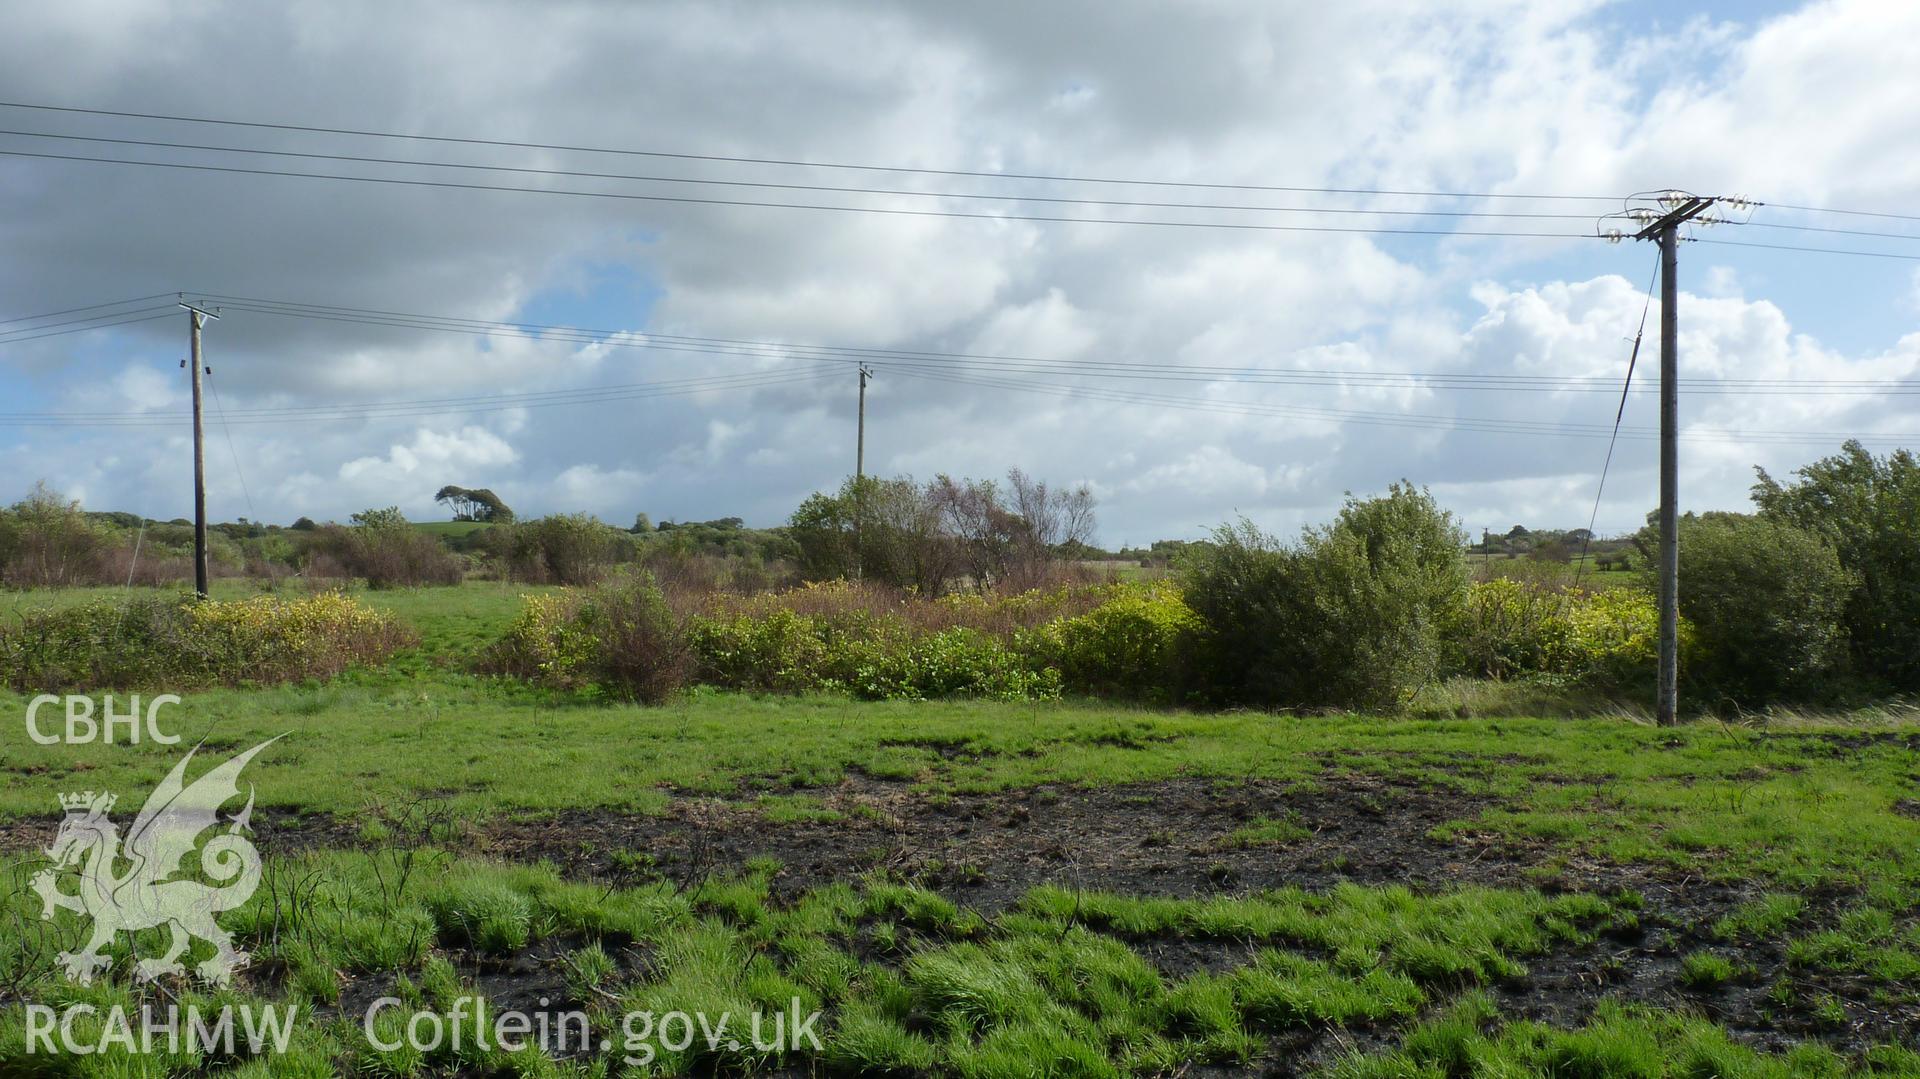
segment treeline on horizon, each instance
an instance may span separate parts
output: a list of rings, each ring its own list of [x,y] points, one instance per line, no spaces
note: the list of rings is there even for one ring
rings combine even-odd
[[[1085,488],[1055,488],[1015,470],[1003,481],[862,478],[808,497],[780,529],[748,529],[737,519],[617,530],[581,513],[522,521],[464,489],[466,516],[485,511],[494,524],[421,529],[392,508],[362,511],[346,525],[220,526],[224,563],[271,585],[298,571],[321,587],[360,579],[375,588],[455,583],[475,574],[522,582],[580,586],[557,597],[536,597],[487,663],[496,672],[557,681],[655,700],[692,681],[762,689],[842,689],[873,696],[1085,694],[1207,706],[1399,708],[1450,676],[1529,681],[1633,699],[1650,684],[1655,618],[1646,587],[1583,588],[1581,578],[1471,580],[1475,561],[1496,554],[1557,559],[1592,536],[1519,530],[1475,544],[1426,491],[1402,482],[1377,498],[1349,498],[1333,521],[1284,540],[1241,520],[1168,552],[1173,576],[1162,582],[1121,582],[1088,570],[1095,505]],[[1852,442],[1783,483],[1760,471],[1750,513],[1689,514],[1682,522],[1683,671],[1689,696],[1701,708],[1920,692],[1920,467],[1908,451],[1877,458]],[[107,583],[163,579],[186,530],[92,514],[42,488],[0,515],[0,579],[15,585]],[[118,560],[129,524],[151,551],[144,570]],[[1620,548],[1651,545],[1646,531]]]

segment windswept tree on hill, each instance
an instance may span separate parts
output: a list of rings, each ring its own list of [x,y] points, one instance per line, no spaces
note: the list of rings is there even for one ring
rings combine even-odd
[[[493,492],[487,488],[470,489],[452,485],[442,486],[435,496],[435,501],[448,507],[454,515],[454,520],[494,523],[511,523],[514,519],[514,512]]]

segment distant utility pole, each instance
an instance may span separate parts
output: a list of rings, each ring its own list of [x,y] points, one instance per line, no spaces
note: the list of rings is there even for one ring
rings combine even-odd
[[[863,363],[858,365],[859,384],[857,421],[856,454],[854,542],[854,574],[856,581],[864,578],[863,558],[861,549],[865,494],[863,483],[864,473],[864,425],[866,386],[874,372]]]
[[[203,368],[201,334],[205,319],[219,320],[220,315],[180,301],[179,306],[189,311],[190,323],[190,358],[182,365],[190,365],[193,439],[194,483],[194,559],[196,592],[203,598],[209,594],[209,565],[207,543],[202,393]]]
[[[1678,464],[1677,249],[1680,227],[1702,215],[1719,200],[1671,190],[1656,196],[1663,214],[1641,206],[1624,215],[1643,226],[1634,238],[1657,241],[1661,252],[1660,461],[1658,640],[1657,723],[1669,726],[1677,721],[1679,539],[1678,534]],[[1619,239],[1619,233],[1609,233],[1608,239]]]
[[[856,459],[856,480],[864,478],[864,428],[865,400],[867,384],[873,373],[871,369],[862,363],[859,367],[859,384]]]

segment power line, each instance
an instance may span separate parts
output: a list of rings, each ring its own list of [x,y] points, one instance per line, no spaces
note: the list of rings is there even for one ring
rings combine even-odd
[[[257,168],[185,162],[170,162],[0,149],[0,156],[230,174],[298,178],[396,186],[543,195],[689,205],[744,207],[950,219],[1303,233],[1481,238],[1594,239],[1592,234],[1517,230],[1370,227],[1112,217],[1089,217],[916,208],[861,206],[467,183],[463,182]],[[1118,207],[1197,209],[1210,212],[1268,212],[1476,218],[1586,219],[1586,215],[1468,211],[1428,211],[1355,208],[1261,207],[1222,204],[1176,203],[877,189],[681,178],[623,177],[661,182],[901,196]],[[232,152],[416,165],[421,167],[464,168],[556,175],[621,177],[614,175],[452,163],[422,162],[214,147]],[[1693,242],[1800,252],[1920,261],[1920,254],[1914,254],[1686,237]],[[1920,236],[1765,222],[1728,222],[1732,224],[1920,241]],[[139,140],[100,139],[91,141],[134,142]]]
[[[846,363],[880,359],[897,366],[989,367],[1010,371],[1174,381],[1236,381],[1353,387],[1596,392],[1610,391],[1615,382],[1602,378],[1469,373],[1242,367],[1089,360],[1061,360],[919,350],[866,348],[649,334],[637,342],[611,339],[634,331],[590,330],[542,324],[502,322],[205,294],[229,309],[281,316],[529,340],[552,340],[638,350],[672,351],[756,358],[826,360]],[[1920,382],[1895,380],[1686,379],[1696,390],[1757,395],[1871,395],[1920,393]]]
[[[1125,404],[1145,404],[1229,415],[1272,415],[1378,426],[1509,434],[1529,434],[1595,438],[1608,437],[1607,425],[1378,412],[1243,402],[1210,402],[1190,397],[969,376],[898,371],[904,377],[950,383],[1099,400]],[[1815,444],[1850,438],[1869,444],[1907,444],[1920,439],[1920,433],[1851,434],[1826,432],[1754,431],[1705,429],[1681,434],[1684,441],[1721,443],[1736,442],[1789,445]],[[1622,427],[1625,437],[1648,440],[1659,437],[1655,428]]]
[[[217,415],[220,421],[226,441],[229,447],[238,481],[249,509],[249,518],[257,520],[258,516],[245,481],[240,459],[235,446],[217,386],[211,379],[211,368],[207,371],[209,388],[212,389]]]
[[[172,298],[177,293],[168,292],[121,300],[93,304],[40,314],[0,319],[0,326],[18,322],[30,322],[75,313],[144,302],[157,299]]]
[[[560,390],[483,394],[305,406],[272,406],[231,410],[233,416],[293,416],[316,413],[336,414],[346,411],[362,412],[383,409],[403,409],[442,408],[467,404],[533,404],[551,400],[570,404],[574,398],[593,398],[609,394],[663,388],[705,389],[715,384],[726,385],[738,380],[752,380],[770,377],[811,376],[825,372],[795,371],[750,371],[644,382],[580,387]],[[0,418],[19,419],[31,418],[70,419],[128,418],[123,411],[0,413]]]
[[[340,422],[358,419],[404,419],[446,416],[448,412],[481,413],[679,396],[734,389],[752,389],[816,381],[830,376],[828,371],[758,373],[652,383],[639,383],[620,388],[587,387],[576,391],[554,391],[554,396],[500,395],[467,399],[473,403],[454,408],[444,403],[403,402],[387,404],[312,406],[309,411],[252,415],[235,409],[228,423],[261,425],[309,422]],[[93,428],[151,428],[176,426],[185,416],[177,413],[145,413],[131,416],[104,414],[0,413],[0,427]]]
[[[1920,261],[1920,254],[1910,254],[1859,250],[1774,244],[1759,242],[1687,237],[1691,242],[1798,252],[1861,256],[1912,261]]]
[[[1470,192],[1416,188],[1341,188],[1303,184],[1249,184],[1211,180],[1132,179],[1128,177],[1083,177],[1066,173],[1005,173],[983,169],[933,169],[916,165],[878,165],[781,157],[733,156],[544,142],[332,127],[131,111],[124,109],[93,109],[20,102],[0,102],[1,108],[133,119],[271,131],[290,131],[467,146],[480,146],[616,156],[812,169],[995,180],[1035,180],[1065,184],[1100,184],[1295,194],[1339,194],[1343,196],[1395,196],[1399,198],[1452,198],[1456,200],[1527,200],[1531,202],[1617,202],[1620,197],[1591,194],[1531,194],[1527,192]],[[1920,221],[1920,214],[1767,202],[1762,205],[1806,213],[1829,213],[1901,221]],[[1796,228],[1782,223],[1758,223],[1778,228]],[[53,136],[57,138],[81,138],[85,136]],[[1798,227],[1823,231],[1829,228]]]
[[[0,336],[30,333],[47,330],[58,327],[84,323],[91,323],[106,319],[173,309],[168,305],[153,305],[142,309],[86,316],[79,318],[24,327],[13,331],[0,331]]]
[[[876,214],[889,216],[1179,228],[1219,229],[1239,231],[1517,238],[1596,239],[1592,234],[1552,232],[1306,225],[1246,222],[1215,222],[1133,218],[1104,218],[887,207],[853,206],[654,194],[478,184],[450,181],[249,168],[196,163],[168,162],[9,150],[0,150],[0,155],[24,158],[123,165],[190,171],[248,175],[288,177],[423,188],[534,194],[553,196],[694,205],[766,208]]]
[[[1596,486],[1596,496],[1582,543],[1574,584],[1577,589],[1584,570],[1604,493],[1605,484],[1616,447],[1632,380],[1660,270],[1660,256],[1656,253],[1653,273],[1648,286],[1642,314],[1632,345],[1613,428]]]
[[[1920,215],[1910,214],[1824,207],[1817,207],[1770,202],[1763,204],[1780,209],[1814,213],[1825,213],[1899,220],[1920,221]]]
[[[247,128],[451,144],[615,155],[704,162],[1010,180],[1273,192],[1445,198],[1618,202],[1617,196],[1349,188],[1140,179],[862,164],[645,150],[391,132],[371,130],[59,106],[0,101],[0,107],[40,111]]]
[[[1591,214],[1452,210],[1378,209],[1361,207],[1311,207],[1104,199],[1033,195],[943,191],[631,174],[322,153],[0,129],[0,135],[186,150],[427,168],[455,169],[539,176],[849,194],[1135,208],[1278,213],[1298,213],[1504,219],[1591,220]]]
[[[1920,234],[1904,232],[1891,232],[1875,230],[1848,229],[1789,223],[1757,221],[1730,221],[1725,223],[1740,228],[1755,228],[1812,232],[1818,233],[1920,241]]]
[[[16,336],[0,336],[0,345],[12,345],[29,341],[157,320],[173,316],[172,308],[164,308],[155,313],[127,313],[131,315],[137,314],[141,317],[126,317],[42,333],[34,333],[28,336],[17,336],[38,327],[32,327],[13,332]],[[157,310],[149,308],[147,312]]]

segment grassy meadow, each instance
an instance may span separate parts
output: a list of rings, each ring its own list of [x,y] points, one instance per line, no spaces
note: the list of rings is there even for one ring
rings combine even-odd
[[[541,589],[473,580],[457,587],[355,593],[411,629],[417,641],[385,663],[322,682],[192,692],[160,718],[182,745],[34,745],[23,732],[29,695],[0,691],[0,892],[0,1073],[98,1075],[781,1074],[1126,1075],[1288,1073],[1413,1076],[1920,1075],[1920,713],[1896,705],[1839,714],[1770,713],[1656,729],[1639,716],[1500,683],[1448,682],[1391,716],[1157,709],[1091,701],[854,701],[837,694],[762,695],[697,688],[655,707],[479,674],[473,660]],[[132,978],[134,960],[165,949],[155,931],[117,941],[107,979],[85,988],[63,980],[56,957],[82,935],[76,917],[44,921],[30,886],[68,790],[118,790],[122,826],[190,744],[207,765],[280,736],[247,770],[266,869],[261,888],[224,922],[254,957],[230,989]],[[49,1056],[31,1049],[26,1004],[161,1000],[289,1003],[299,1014],[292,1046],[282,1053]],[[479,998],[487,1009],[580,1010],[606,1047],[553,1055],[500,1048],[379,1050],[359,1026],[369,1000],[400,999],[381,1025]],[[632,1012],[778,1010],[820,1011],[819,1047],[625,1045],[619,1018]],[[123,595],[120,588],[10,594],[0,615]],[[222,580],[216,598],[244,597],[256,586]]]

